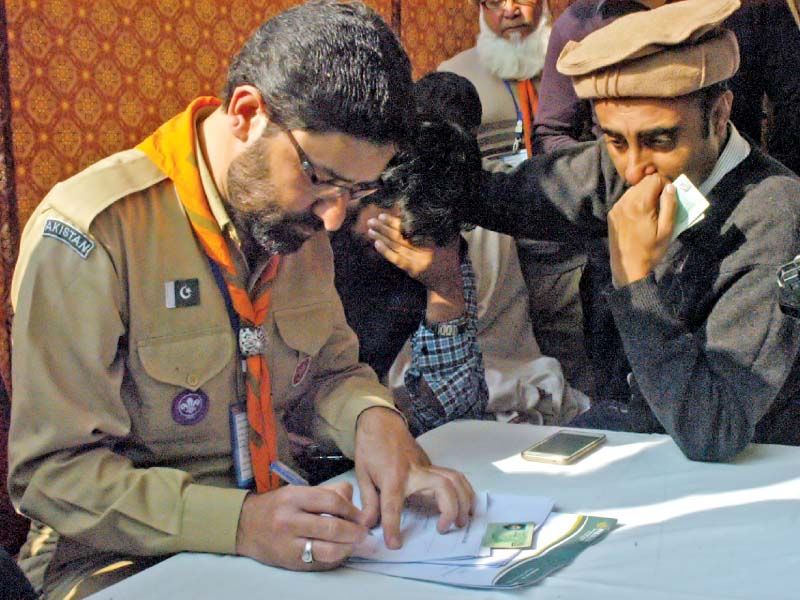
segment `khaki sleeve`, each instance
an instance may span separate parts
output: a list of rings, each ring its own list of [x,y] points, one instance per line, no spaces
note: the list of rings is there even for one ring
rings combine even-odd
[[[791,12],[799,28],[800,26],[800,2],[797,0],[787,0],[788,5]]]
[[[236,529],[245,491],[197,485],[184,471],[167,468],[136,468],[124,454],[136,439],[131,434],[131,420],[119,392],[126,382],[124,362],[126,328],[124,282],[108,251],[98,243],[83,257],[65,241],[41,236],[46,218],[36,214],[24,233],[13,289],[13,301],[16,312],[13,327],[13,379],[14,393],[9,444],[9,490],[16,507],[25,514],[53,527],[58,533],[100,550],[155,554],[183,551],[234,552]]]
[[[389,390],[379,383],[377,377],[370,367],[358,361],[358,343],[356,335],[347,324],[341,302],[334,288],[332,292],[333,316],[334,323],[332,335],[320,352],[321,369],[315,401],[318,418],[316,424],[317,435],[332,438],[346,456],[353,458],[356,422],[360,414],[366,409],[378,406],[389,408],[396,411]]]

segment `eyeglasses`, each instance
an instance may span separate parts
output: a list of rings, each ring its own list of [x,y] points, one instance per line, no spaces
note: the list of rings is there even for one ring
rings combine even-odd
[[[352,201],[359,200],[383,188],[383,181],[379,179],[374,181],[357,183],[351,185],[335,183],[333,179],[323,180],[317,175],[315,167],[290,130],[278,123],[281,129],[286,132],[298,156],[303,171],[315,188],[316,196],[320,199],[334,199],[346,196]]]
[[[508,0],[482,0],[480,4],[487,9],[494,12],[498,12],[503,10]],[[540,3],[540,0],[512,0],[512,3],[522,6],[535,6]]]

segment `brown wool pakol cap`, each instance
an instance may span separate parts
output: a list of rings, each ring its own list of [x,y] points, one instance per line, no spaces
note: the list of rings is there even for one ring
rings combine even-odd
[[[683,0],[654,9],[629,14],[592,33],[579,42],[569,41],[559,56],[557,68],[560,73],[571,76],[576,93],[581,98],[660,97],[675,97],[685,95],[732,77],[739,68],[739,50],[735,35],[730,31],[719,28],[720,24],[740,7],[740,0]]]

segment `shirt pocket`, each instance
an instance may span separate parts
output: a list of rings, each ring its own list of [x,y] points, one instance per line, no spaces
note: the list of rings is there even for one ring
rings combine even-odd
[[[289,398],[294,398],[306,391],[320,369],[318,357],[321,350],[331,337],[333,330],[333,305],[329,302],[321,302],[301,307],[281,310],[274,312],[274,319],[278,335],[282,342],[280,350],[276,348],[271,375],[273,386],[273,396]]]
[[[145,339],[138,342],[137,351],[142,371],[136,379],[140,403],[139,435],[146,441],[170,443],[177,441],[208,441],[219,435],[221,441],[228,443],[228,406],[236,400],[235,347],[230,328],[216,329]]]

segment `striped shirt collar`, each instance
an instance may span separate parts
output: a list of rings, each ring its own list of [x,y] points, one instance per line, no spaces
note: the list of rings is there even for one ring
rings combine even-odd
[[[723,177],[739,165],[742,161],[746,159],[752,149],[747,141],[738,131],[731,121],[729,124],[729,136],[725,147],[708,177],[699,185],[699,189],[703,194],[707,196]]]

